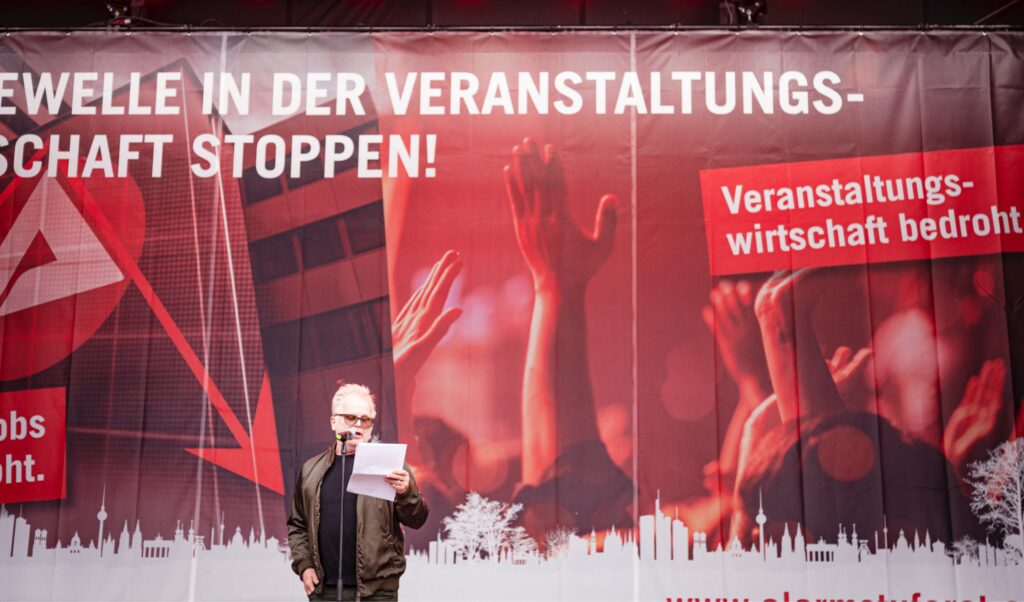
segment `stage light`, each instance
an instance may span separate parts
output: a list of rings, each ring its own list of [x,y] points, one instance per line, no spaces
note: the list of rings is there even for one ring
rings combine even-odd
[[[767,11],[767,0],[721,0],[719,7],[719,24],[733,26],[741,25],[752,26],[759,24],[763,16]]]
[[[128,27],[138,24],[138,20],[145,20],[146,6],[146,0],[106,0],[105,6],[111,18],[107,24],[112,27]]]
[[[130,17],[130,2],[127,0],[112,0],[105,3],[106,8],[112,19],[116,20]]]

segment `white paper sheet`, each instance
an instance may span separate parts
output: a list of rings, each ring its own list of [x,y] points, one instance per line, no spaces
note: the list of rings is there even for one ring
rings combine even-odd
[[[390,501],[394,501],[396,493],[392,486],[386,481],[385,476],[395,470],[403,468],[407,445],[403,444],[373,443],[361,443],[356,450],[353,470],[347,490],[353,493],[375,497]]]

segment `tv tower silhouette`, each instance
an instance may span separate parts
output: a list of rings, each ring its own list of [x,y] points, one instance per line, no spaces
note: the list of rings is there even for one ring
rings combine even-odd
[[[103,554],[103,537],[104,525],[108,515],[105,509],[105,485],[104,485],[101,502],[101,507],[97,515],[97,519],[99,522],[98,542],[97,547],[101,557]]]

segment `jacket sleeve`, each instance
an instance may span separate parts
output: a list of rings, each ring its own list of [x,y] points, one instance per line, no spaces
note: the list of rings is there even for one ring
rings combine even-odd
[[[402,495],[396,496],[395,503],[396,512],[399,522],[416,530],[425,523],[430,512],[425,499],[418,488],[415,477],[409,466],[405,464],[404,469],[410,474],[410,482],[408,491]]]
[[[292,570],[301,577],[302,573],[308,568],[315,568],[310,548],[307,510],[303,494],[303,472],[301,468],[295,486],[289,516],[287,521],[288,533],[288,541],[292,558]]]

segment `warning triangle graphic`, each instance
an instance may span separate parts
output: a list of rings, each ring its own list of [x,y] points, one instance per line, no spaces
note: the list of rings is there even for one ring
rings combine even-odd
[[[124,276],[62,187],[53,178],[43,178],[33,191],[4,240],[0,244],[0,316],[6,315],[122,281]]]

